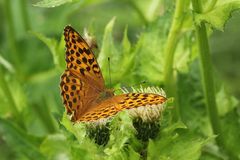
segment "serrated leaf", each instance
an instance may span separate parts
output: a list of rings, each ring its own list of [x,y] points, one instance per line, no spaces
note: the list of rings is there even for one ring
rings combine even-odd
[[[132,56],[129,52],[121,54],[124,51],[129,51],[130,49],[130,43],[125,35],[125,40],[123,40],[122,49],[120,50],[118,50],[114,43],[113,37],[112,36],[112,32],[114,25],[115,21],[115,17],[106,25],[104,33],[102,45],[98,58],[99,66],[100,64],[102,72],[105,78],[106,76],[104,75],[108,75],[109,68],[110,69],[111,69],[111,74],[113,81],[113,83],[118,82],[119,82],[119,79],[123,78],[126,71],[130,71],[128,69],[129,61],[133,60],[132,59]],[[110,59],[110,64],[115,64],[111,66],[110,65],[111,68],[108,67],[109,62],[107,60],[109,57]],[[122,56],[123,54],[127,54],[127,56]],[[106,82],[108,82],[107,79]]]
[[[224,30],[224,26],[227,21],[231,16],[231,13],[236,10],[240,8],[240,2],[239,0],[237,1],[227,2],[224,4],[219,5],[215,7],[215,8],[210,11],[206,13],[198,14],[195,15],[195,21],[199,26],[202,21],[203,23],[203,21],[208,23],[213,27],[217,29],[222,31]]]
[[[148,152],[148,159],[151,160],[165,160],[169,159],[174,160],[184,160],[188,159],[189,160],[198,160],[201,154],[201,150],[203,146],[208,140],[204,140],[197,137],[192,134],[188,131],[184,131],[180,133],[182,134],[176,133],[174,135],[174,132],[168,134],[164,134],[157,140],[152,141],[152,140],[149,141]]]
[[[43,0],[39,2],[38,1],[35,5],[34,3],[34,6],[39,7],[51,8],[56,7],[62,5],[66,3],[69,3],[73,1],[71,0]]]
[[[99,66],[100,64],[101,68],[107,68],[108,64],[107,59],[109,57],[111,57],[111,55],[114,55],[116,51],[114,45],[112,36],[112,32],[115,21],[115,17],[114,16],[106,26],[104,31],[103,42],[102,40],[102,45],[98,58]],[[104,71],[102,71],[103,73],[104,75]]]
[[[104,151],[108,156],[108,160],[121,159],[139,159],[139,155],[135,150],[141,146],[141,144],[136,140],[135,136],[135,132],[136,132],[132,124],[132,121],[127,112],[128,111],[123,111],[118,114],[118,115],[114,117],[111,123],[112,128],[111,131],[110,139],[106,149]]]
[[[61,124],[71,133],[72,133],[77,140],[78,141],[74,140],[73,142],[69,141],[70,144],[71,142],[71,154],[74,160],[75,159],[79,159],[79,157],[80,157],[85,160],[92,159],[100,160],[104,158],[101,158],[104,156],[102,147],[99,146],[89,139],[86,135],[86,129],[85,124],[80,122],[76,123],[72,123],[69,117],[65,111]]]
[[[156,27],[158,26],[152,26],[151,31],[147,31],[143,33],[142,33],[132,54],[136,55],[134,60],[135,64],[134,68],[136,76],[138,76],[138,80],[143,81],[147,80],[151,82],[157,82],[159,83],[162,79],[163,63],[163,45],[164,47],[163,40],[164,39],[161,35],[162,30],[158,30],[160,29]]]
[[[135,130],[132,124],[132,120],[131,119],[126,111],[122,111],[124,112],[120,112],[116,117],[114,117],[111,123],[112,129],[110,139],[110,143],[109,141],[108,148],[104,151],[109,155],[110,155],[114,152],[117,152],[117,150],[121,149],[128,140],[129,138],[134,137]],[[112,147],[109,147],[110,146]]]
[[[76,137],[79,141],[80,142],[84,139],[86,134],[85,127],[82,123],[77,123],[75,124],[71,122],[69,116],[65,113],[67,112],[65,112],[62,119],[61,124],[71,133]]]
[[[129,54],[131,47],[131,43],[129,41],[127,33],[128,35],[128,27],[126,27],[124,31],[124,34],[122,42],[123,54],[128,54]],[[125,55],[127,56],[129,55]]]

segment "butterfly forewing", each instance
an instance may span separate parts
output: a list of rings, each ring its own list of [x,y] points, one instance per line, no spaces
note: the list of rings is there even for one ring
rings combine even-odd
[[[84,39],[80,36],[78,32],[77,32],[71,27],[70,26],[66,26],[64,30],[64,34],[66,43],[66,57],[67,67],[72,73],[86,83],[91,84],[94,89],[99,91],[103,91],[104,89],[104,82],[102,74],[98,64],[94,55],[90,48]]]
[[[74,121],[78,120],[87,109],[99,97],[100,93],[104,91],[104,81],[99,67],[95,57],[88,45],[82,37],[71,27],[67,26],[64,30],[64,34],[66,45],[66,58],[67,68],[61,77],[61,81],[60,86],[62,99],[68,113],[72,115],[72,120]]]

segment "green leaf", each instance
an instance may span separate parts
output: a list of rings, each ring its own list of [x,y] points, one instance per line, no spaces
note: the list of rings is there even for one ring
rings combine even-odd
[[[73,140],[75,141],[69,141],[69,142],[71,145],[71,154],[74,160],[75,159],[79,159],[79,157],[80,157],[85,160],[91,159],[96,160],[94,159],[99,160],[103,159],[102,156],[104,156],[103,150],[104,149],[96,144],[86,136],[86,128],[84,123],[80,122],[73,123],[65,112],[61,123],[67,130],[68,131],[73,134],[76,139]],[[76,140],[77,138],[77,142]]]
[[[148,31],[143,32],[140,36],[136,46],[132,54],[135,55],[134,60],[135,64],[134,62],[133,70],[134,70],[138,80],[143,81],[143,80],[147,80],[154,83],[159,83],[163,78],[162,74],[163,70],[163,53],[164,39],[162,30],[157,27],[160,27],[155,25],[150,27]]]
[[[1,73],[0,82],[0,97],[2,102],[1,103],[1,107],[6,107],[7,109],[5,110],[12,114],[13,117],[15,118],[16,122],[18,121],[23,124],[22,119],[20,115],[20,110],[22,110],[21,106],[22,107],[26,106],[25,105],[24,103],[26,99],[24,92],[22,89],[22,88],[18,81],[14,80],[13,80],[9,82],[5,77],[6,74],[3,71],[1,67],[0,68],[0,75]],[[3,110],[4,112],[4,109]]]
[[[222,126],[224,136],[226,140],[226,146],[228,147],[229,151],[237,157],[240,157],[240,151],[239,153],[240,147],[238,142],[240,142],[240,134],[239,130],[240,126],[239,122],[240,120],[239,111],[239,107],[238,110],[233,110],[230,112],[228,112],[222,120]]]
[[[206,107],[204,102],[203,91],[201,88],[200,68],[197,60],[194,60],[189,66],[189,72],[187,73],[178,73],[177,76],[178,82],[177,80],[178,92],[178,102],[180,107],[180,111],[182,120],[191,130],[197,134],[199,134],[207,136],[212,134],[211,125],[210,125],[208,117],[206,115]]]
[[[3,119],[0,119],[0,134],[4,135],[3,138],[12,148],[16,153],[28,159],[38,159],[40,160],[45,159],[43,155],[39,152],[38,148],[41,139],[28,135],[22,130],[18,127],[7,121]]]
[[[161,15],[164,11],[164,9],[160,7],[162,7],[164,2],[161,0],[157,0],[141,1],[137,1],[131,0],[127,2],[130,4],[130,5],[135,11],[141,19],[143,21],[146,23],[153,22],[157,17],[158,19],[160,13]]]
[[[61,71],[64,67],[64,52],[63,54],[64,50],[63,47],[64,42],[64,38],[62,36],[60,43],[58,44],[56,40],[51,38],[49,38],[45,36],[42,34],[35,32],[29,32],[34,35],[43,42],[47,45],[50,50],[51,54],[52,52],[53,59],[55,66],[61,68]]]
[[[235,108],[237,107],[238,101],[235,97],[230,95],[230,93],[227,93],[227,92],[223,85],[220,90],[216,95],[216,100],[218,108],[219,114],[221,116],[223,116],[234,109]]]
[[[162,128],[162,132],[161,130],[162,134],[166,134],[166,135],[170,134],[176,130],[177,129],[187,129],[186,125],[182,122],[180,120],[179,122],[172,124],[163,129]]]
[[[219,30],[223,31],[224,27],[224,26],[227,21],[231,16],[231,13],[236,10],[240,8],[240,1],[239,0],[228,2],[218,5],[213,9],[210,11],[205,13],[197,14],[195,16],[195,21],[199,26],[202,21],[203,23],[203,21],[208,23],[213,27]]]
[[[79,141],[74,141],[71,146],[72,146],[72,156],[77,157],[82,157],[82,154],[84,154],[84,158],[82,159],[107,159],[111,160],[116,159],[126,159],[130,157],[130,158],[135,159],[139,159],[139,155],[135,150],[135,149],[140,147],[141,145],[136,141],[135,134],[135,130],[133,126],[132,127],[132,122],[127,112],[121,112],[115,117],[113,119],[111,123],[111,133],[109,142],[105,148],[96,144],[86,136],[86,131],[84,123],[76,123],[74,124],[70,121],[68,116],[64,115],[63,120],[62,118],[62,123],[66,129],[72,133],[78,140]],[[132,145],[127,145],[130,143]]]
[[[112,160],[117,159],[139,159],[139,155],[136,151],[137,148],[140,148],[141,144],[136,140],[135,136],[135,132],[136,132],[132,124],[132,121],[127,112],[128,111],[123,111],[118,114],[118,115],[114,117],[111,123],[111,131],[110,140],[104,151],[108,156],[108,159]]]
[[[61,36],[61,38],[60,42],[59,42],[57,47],[56,49],[57,57],[55,57],[59,60],[56,60],[59,64],[60,69],[63,70],[61,69],[65,68],[66,64],[65,59],[65,43],[64,36]]]
[[[133,52],[133,49],[130,42],[128,38],[128,27],[126,27],[124,31],[124,35],[123,36],[121,48],[119,49],[119,53],[121,53],[119,57],[118,56],[118,61],[115,62],[119,64],[116,66],[120,66],[122,67],[117,67],[115,71],[117,71],[117,74],[113,74],[115,80],[118,81],[122,80],[123,82],[123,76],[125,80],[126,79],[129,79],[127,78],[133,75],[128,73],[132,70],[132,68],[134,61],[135,53],[137,52]]]
[[[85,125],[82,123],[75,123],[77,124],[72,123],[69,117],[65,111],[61,122],[61,123],[65,128],[77,138],[79,142],[82,142],[84,139],[86,135]]]
[[[124,36],[122,42],[123,54],[126,54],[127,57],[129,53],[131,48],[131,44],[128,38],[128,34],[127,36],[128,32],[128,28],[127,25],[124,31]]]
[[[100,64],[101,68],[105,68],[106,69],[108,65],[108,61],[107,60],[110,56],[112,59],[112,55],[115,55],[117,51],[116,51],[113,40],[112,33],[113,27],[115,22],[115,18],[114,16],[106,26],[104,32],[103,40],[102,41],[102,45],[98,58],[99,66]],[[102,69],[103,74],[107,75],[106,74],[107,72],[103,70]]]
[[[130,67],[129,69],[131,63],[132,63],[134,55],[133,53],[130,53],[131,47],[131,45],[127,37],[127,27],[125,30],[124,37],[122,41],[122,45],[120,49],[115,45],[112,35],[112,31],[114,26],[115,20],[115,16],[107,25],[105,28],[102,45],[102,47],[98,57],[98,61],[101,68],[103,74],[106,77],[111,78],[107,76],[108,74],[109,69],[111,69],[112,82],[115,83],[117,82],[124,77],[126,78],[126,73],[129,72]],[[109,68],[107,59],[110,58],[111,67],[112,68]]]
[[[48,70],[44,71],[43,71],[39,73],[35,73],[30,76],[29,75],[28,82],[33,83],[42,83],[58,75],[59,75],[58,70],[55,68],[51,69]]]
[[[185,159],[192,160],[199,159],[199,158],[201,154],[201,150],[203,146],[208,140],[205,140],[195,136],[187,130],[180,128],[184,128],[183,124],[179,122],[172,126],[168,126],[172,128],[171,129],[167,129],[168,127],[163,130],[169,130],[165,134],[162,132],[157,140],[151,140],[149,141],[148,152],[148,159],[151,160],[165,160],[169,159],[174,160],[187,160]],[[179,132],[176,132],[176,128],[177,130]]]
[[[64,159],[70,159],[70,147],[68,142],[65,136],[61,134],[54,134],[52,135],[48,135],[41,145],[40,147],[40,151],[49,159],[53,160]]]
[[[161,4],[162,3],[164,3],[160,0],[152,0],[149,5],[146,12],[144,12],[148,21],[152,21],[158,17],[159,12]]]
[[[0,55],[0,64],[10,72],[13,73],[15,72],[15,70],[12,64],[5,59],[5,58]]]
[[[39,2],[38,2],[35,4],[33,5],[37,7],[42,7],[51,8],[56,7],[62,5],[66,3],[69,3],[73,1],[71,0],[43,0]]]

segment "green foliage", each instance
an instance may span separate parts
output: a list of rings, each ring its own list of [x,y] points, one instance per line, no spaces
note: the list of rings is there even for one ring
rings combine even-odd
[[[239,101],[229,88],[231,83],[224,81],[225,77],[233,79],[237,75],[238,67],[231,68],[231,73],[209,72],[216,82],[209,91],[205,88],[210,82],[202,83],[203,63],[200,57],[204,47],[198,45],[201,40],[208,42],[212,33],[217,33],[214,29],[223,31],[233,12],[240,8],[240,0],[221,0],[203,1],[197,0],[187,1],[181,0],[171,1],[165,0],[137,1],[131,0],[119,1],[107,0],[103,1],[59,0],[25,1],[13,3],[7,0],[0,0],[0,15],[2,19],[0,44],[1,48],[0,57],[0,159],[18,159],[22,160],[31,159],[92,159],[97,160],[107,159],[111,160],[120,159],[149,159],[158,160],[201,159],[207,160],[226,159],[240,159],[238,142],[240,141],[239,124]],[[173,87],[172,92],[166,87],[167,97],[173,97],[173,103],[169,103],[160,120],[151,124],[137,123],[124,111],[118,114],[105,127],[94,128],[94,124],[72,123],[64,111],[59,92],[59,77],[65,68],[64,39],[62,34],[64,26],[70,24],[80,32],[86,26],[97,39],[99,49],[94,50],[106,81],[107,86],[111,85],[118,90],[120,86],[132,86],[147,80],[146,86],[154,85],[163,87],[168,86]],[[216,98],[217,110],[214,120],[220,124],[221,131],[215,133],[213,124],[208,119],[213,119],[211,111],[206,109],[206,96],[203,94],[212,92]],[[219,56],[214,51],[214,56],[221,60],[220,66],[231,66],[225,62],[225,57],[236,60],[232,55],[233,42],[224,40],[221,46],[214,44],[211,49],[220,48],[225,55],[224,57]],[[199,31],[200,38],[195,35],[194,28],[199,29],[204,24],[208,32],[203,40]],[[203,3],[201,13],[191,6],[194,2]],[[210,50],[205,50],[209,56],[206,68],[211,68]],[[111,73],[112,84],[109,83],[109,68]],[[179,118],[177,122],[175,113],[179,109]],[[239,30],[239,26],[233,26],[230,30]],[[170,81],[166,81],[165,75],[171,75]],[[229,34],[233,40],[238,34]],[[235,83],[234,89],[239,88],[239,84]],[[110,68],[107,60],[110,56]],[[218,144],[219,138],[224,144]],[[147,130],[149,126],[153,129]],[[96,137],[101,135],[106,137]],[[100,141],[100,145],[95,143]]]
[[[15,146],[12,149],[17,153],[15,158],[20,157],[25,157],[31,159],[35,157],[38,157],[38,159],[44,159],[44,155],[39,152],[38,146],[40,145],[41,141],[39,138],[28,135],[19,128],[9,122],[3,119],[0,119],[0,131],[4,136],[5,141],[11,146]]]
[[[51,39],[46,37],[43,35],[39,33],[36,33],[32,32],[33,36],[34,35],[47,45],[49,49],[51,52],[53,59],[54,65],[60,69],[60,70],[64,69],[65,65],[64,60],[63,62],[64,56],[64,46],[63,48],[65,41],[64,43],[64,38],[61,38],[61,40],[58,45],[57,42],[55,39]]]
[[[206,139],[205,141],[193,136],[194,135],[186,131],[186,127],[181,123],[175,123],[177,124],[172,124],[172,126],[168,128],[164,129],[160,132],[160,136],[161,138],[157,141],[156,139],[155,141],[151,140],[149,143],[148,154],[149,152],[149,159],[153,159],[151,160],[158,159],[164,160],[167,159],[177,159],[181,160],[182,159],[191,159],[191,160],[195,159],[199,159],[199,158],[201,154],[201,149],[203,145],[208,141]],[[174,132],[174,131],[178,129],[178,132]]]
[[[197,14],[195,18],[196,18],[195,21],[199,26],[201,22],[204,21],[208,23],[213,27],[217,29],[222,31],[224,30],[224,26],[227,21],[230,17],[232,12],[240,8],[240,1],[238,0],[234,1],[232,1],[219,4],[221,5],[217,5],[210,11],[205,13]]]
[[[146,140],[143,141],[137,138],[138,132],[133,125],[132,120],[128,115],[127,112],[122,112],[112,119],[108,125],[111,129],[110,130],[110,139],[107,145],[104,147],[94,143],[95,140],[88,137],[84,136],[88,131],[87,130],[91,129],[95,130],[96,124],[92,124],[84,125],[80,123],[73,125],[70,121],[68,116],[64,116],[63,121],[63,125],[78,138],[80,145],[76,146],[70,145],[78,148],[79,155],[83,152],[87,155],[94,155],[90,159],[98,158],[107,159],[139,159],[139,157],[144,156],[141,154],[147,150],[147,155],[149,159],[167,159],[167,157],[174,159],[183,159],[187,158],[192,159],[198,159],[200,156],[202,146],[209,140],[204,140],[200,138],[189,132],[184,124],[180,122],[169,125],[169,120],[170,116],[166,114],[164,118],[160,124],[160,131],[156,137],[151,139],[146,149]],[[147,129],[142,126],[138,126],[143,129]],[[69,143],[75,143],[72,141],[68,140]],[[54,151],[56,147],[53,147],[52,150]],[[97,125],[103,125],[102,123]]]

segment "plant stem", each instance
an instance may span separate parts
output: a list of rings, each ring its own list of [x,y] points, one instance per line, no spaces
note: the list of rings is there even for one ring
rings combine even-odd
[[[11,59],[12,58],[15,64],[14,63],[17,75],[18,74],[17,76],[20,80],[21,78],[21,72],[20,68],[19,56],[17,47],[16,40],[13,18],[11,6],[11,2],[13,1],[5,0],[4,5],[6,17],[7,27],[8,27],[7,34],[7,38],[9,45],[10,55],[12,55]]]
[[[15,35],[16,35],[14,31],[15,31],[14,28],[13,17],[11,11],[11,7],[10,2],[9,0],[5,0],[5,7],[4,5],[5,11],[7,24],[8,26],[7,25],[8,29],[8,34],[9,46],[13,52],[16,52],[17,48],[16,50],[15,38],[16,39]]]
[[[173,75],[173,65],[174,55],[177,44],[178,37],[183,23],[184,15],[184,9],[186,2],[187,1],[181,0],[177,0],[176,2],[176,6],[174,14],[173,19],[169,33],[168,40],[167,38],[166,46],[164,52],[165,58],[164,63],[165,61],[164,68],[164,80],[166,89],[168,96],[172,96],[176,97],[176,81]],[[177,104],[175,100],[175,102],[176,111],[175,115],[176,119],[179,119],[180,117],[180,113],[178,105],[176,105]]]
[[[228,153],[231,158],[229,159],[236,159],[234,155],[231,151],[226,145],[223,134],[221,129],[220,120],[218,116],[218,111],[216,103],[215,93],[213,76],[211,58],[206,28],[204,22],[201,22],[201,24],[195,26],[197,39],[199,48],[201,65],[202,79],[203,86],[206,102],[206,104],[210,121],[213,131],[214,134],[217,135],[216,140],[217,143],[220,148],[223,147]],[[192,0],[192,3],[194,12],[198,13],[202,13],[202,5],[201,0]]]
[[[22,2],[20,2],[20,9],[22,14],[24,27],[25,31],[29,30],[30,28],[29,17],[28,16],[27,5],[26,0],[22,0]]]

